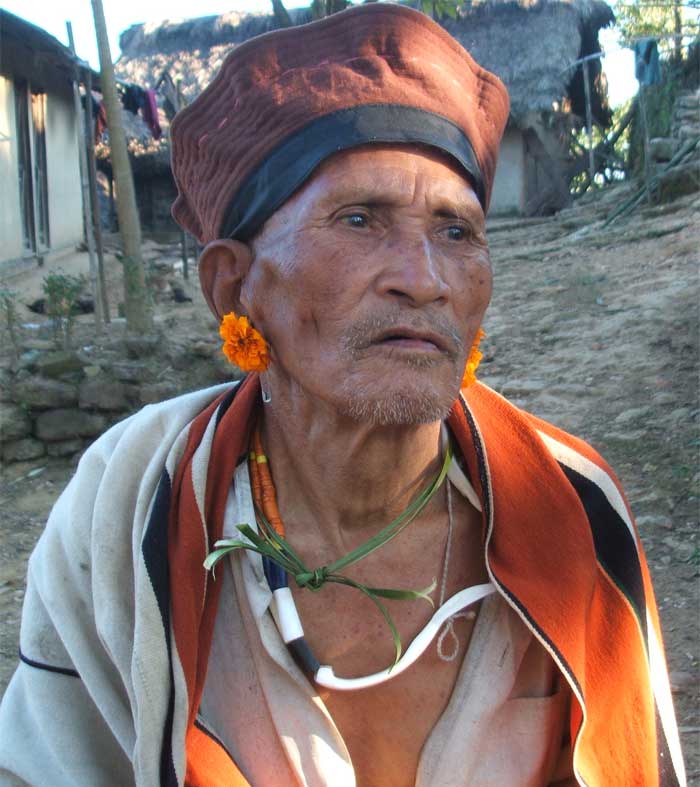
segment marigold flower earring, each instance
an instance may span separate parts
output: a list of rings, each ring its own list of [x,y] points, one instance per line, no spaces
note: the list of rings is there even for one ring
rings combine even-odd
[[[269,346],[261,333],[252,326],[246,316],[237,317],[233,311],[223,316],[219,330],[220,335],[224,342],[222,350],[229,361],[237,366],[244,372],[263,372],[268,368],[270,361]]]
[[[483,329],[480,327],[477,332],[471,347],[467,360],[461,386],[463,388],[467,387],[476,381],[476,371],[483,356],[479,349],[480,342],[486,335]]]

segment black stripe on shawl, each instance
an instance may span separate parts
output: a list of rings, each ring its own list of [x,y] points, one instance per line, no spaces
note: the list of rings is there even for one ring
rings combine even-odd
[[[501,591],[505,594],[531,628],[546,645],[550,652],[554,654],[560,667],[565,671],[569,680],[576,688],[579,697],[583,697],[582,689],[572,669],[559,650],[552,641],[538,625],[532,617],[527,609],[506,585],[493,573]],[[459,400],[471,432],[479,469],[479,475],[482,489],[484,493],[482,503],[488,521],[490,521],[491,514],[490,503],[490,493],[491,486],[486,467],[485,454],[485,449],[481,442],[475,421],[463,397],[459,396]]]
[[[50,672],[78,678],[80,678],[79,673],[73,669],[60,667],[37,661],[29,658],[19,649],[18,654],[20,661],[32,667]]]
[[[150,517],[142,543],[142,552],[145,564],[158,605],[164,630],[169,664],[170,690],[167,714],[163,734],[160,761],[160,780],[162,787],[177,787],[177,780],[172,753],[172,734],[175,696],[170,621],[170,588],[168,550],[168,530],[171,495],[171,482],[168,472],[164,469],[159,483]]]
[[[659,781],[659,787],[680,787],[680,782],[673,763],[667,741],[657,706],[656,711],[656,732],[658,759]]]
[[[172,754],[172,734],[174,715],[175,696],[170,619],[170,577],[168,553],[169,517],[171,502],[171,480],[166,468],[164,469],[156,493],[154,503],[142,543],[142,552],[145,564],[158,605],[163,625],[169,664],[170,690],[167,713],[164,728],[160,762],[160,777],[161,787],[179,787]],[[232,387],[217,410],[216,419],[216,428],[242,386],[239,384]]]
[[[223,417],[233,402],[238,391],[247,377],[247,374],[242,380],[232,387],[230,391],[226,395],[219,406],[216,413],[215,428],[218,428],[220,422]]]
[[[585,510],[592,534],[598,562],[631,604],[643,633],[645,648],[647,647],[646,603],[641,567],[635,541],[625,522],[610,503],[604,493],[595,482],[560,462],[560,467],[577,493]]]

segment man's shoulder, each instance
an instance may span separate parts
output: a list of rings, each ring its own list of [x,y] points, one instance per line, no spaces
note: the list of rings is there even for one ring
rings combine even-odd
[[[144,527],[153,498],[165,470],[172,477],[186,446],[190,425],[199,413],[233,386],[226,384],[200,390],[158,403],[149,405],[109,429],[86,450],[73,477],[54,507],[48,523],[72,521],[71,528],[60,524],[59,530],[62,538],[70,533],[73,537],[87,541],[105,525],[105,529],[124,527],[138,530]]]
[[[588,493],[601,494],[610,501],[625,520],[631,520],[631,515],[622,486],[614,471],[600,453],[585,440],[515,405],[500,394],[482,383],[477,383],[467,390],[465,398],[481,429],[491,459],[508,467],[513,456],[517,456],[519,465],[523,468],[528,468],[540,478],[545,472],[550,479],[557,478],[567,486],[573,486],[579,494],[584,490]],[[552,473],[557,466],[559,471]]]
[[[555,460],[560,466],[601,486],[613,485],[618,491],[622,491],[620,483],[615,473],[605,459],[589,442],[542,418],[518,407],[493,389],[482,383],[476,383],[465,398],[470,404],[474,404],[478,413],[495,413],[495,419],[498,423],[499,433],[512,436],[516,443],[524,440],[531,444],[533,438],[544,452]]]
[[[228,383],[190,392],[158,403],[150,404],[113,426],[92,444],[85,453],[79,467],[88,462],[97,462],[107,465],[116,459],[120,460],[128,456],[130,465],[137,467],[166,452],[177,443],[192,420],[213,401],[227,391],[235,387],[238,383]]]
[[[619,479],[604,457],[587,441],[560,428],[541,418],[530,413],[523,413],[541,440],[546,450],[566,472],[569,477],[570,481],[578,477],[612,492],[613,486],[619,494],[623,492]]]

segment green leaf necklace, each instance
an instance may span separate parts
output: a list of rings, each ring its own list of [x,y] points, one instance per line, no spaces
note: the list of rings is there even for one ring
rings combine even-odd
[[[217,562],[229,553],[242,549],[256,552],[262,556],[264,572],[273,595],[271,609],[281,635],[292,655],[306,674],[319,684],[342,690],[368,687],[384,681],[404,671],[425,649],[444,622],[457,612],[492,591],[490,584],[465,589],[448,600],[434,615],[423,630],[413,641],[403,659],[399,633],[382,599],[414,600],[423,599],[434,606],[429,594],[435,589],[436,581],[423,590],[392,589],[372,587],[351,579],[339,573],[381,547],[401,533],[424,509],[445,481],[452,459],[452,451],[448,440],[441,469],[435,477],[416,497],[401,514],[374,536],[338,560],[314,570],[308,569],[284,536],[284,528],[277,509],[274,490],[267,460],[263,452],[260,437],[256,430],[250,455],[249,466],[259,534],[248,523],[236,526],[245,539],[225,539],[217,541],[204,563],[206,570],[213,570]],[[354,587],[368,597],[380,611],[390,629],[395,648],[395,661],[388,669],[374,675],[353,679],[336,678],[331,667],[320,665],[306,642],[300,620],[288,584],[290,575],[298,586],[318,592],[327,581]]]

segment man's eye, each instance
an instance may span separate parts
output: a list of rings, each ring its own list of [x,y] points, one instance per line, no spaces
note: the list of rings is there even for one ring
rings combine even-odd
[[[369,223],[367,218],[364,214],[358,213],[353,213],[342,217],[342,221],[347,225],[354,228],[363,228],[367,227]]]
[[[455,241],[459,241],[463,240],[468,237],[467,231],[464,227],[456,225],[452,225],[447,228],[446,233],[449,240]]]

